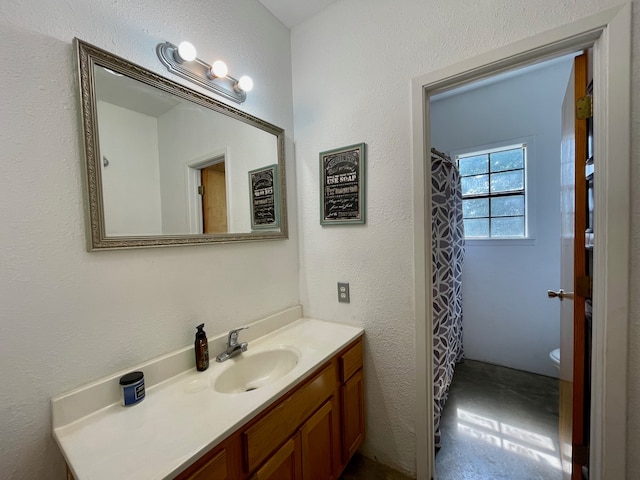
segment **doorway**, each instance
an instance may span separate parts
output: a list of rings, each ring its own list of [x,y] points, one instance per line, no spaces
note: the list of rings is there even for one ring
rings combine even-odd
[[[228,230],[227,207],[226,174],[224,158],[223,160],[200,169],[201,182],[199,193],[202,199],[202,219],[203,229],[202,233],[206,234],[219,233],[226,233]]]
[[[441,203],[454,201],[441,186],[441,167],[437,157],[431,159],[433,228],[432,233],[434,292],[438,292],[434,302],[434,362],[451,356],[441,353],[443,344],[447,352],[457,344],[447,333],[446,325],[459,323],[464,333],[464,363],[434,366],[436,406],[444,405],[441,424],[436,420],[435,436],[443,441],[436,457],[436,475],[445,480],[467,477],[471,472],[479,478],[520,478],[528,475],[553,480],[563,479],[558,432],[558,373],[548,355],[560,345],[560,303],[547,298],[547,290],[560,288],[561,267],[560,224],[561,108],[575,57],[574,53],[488,77],[429,98],[431,144],[448,157],[460,180],[458,199],[464,224],[465,254],[449,268],[461,273],[463,314],[442,307],[442,296],[452,277],[442,272],[452,255],[439,255],[455,242],[443,240],[443,231],[450,234],[452,219],[436,215]],[[443,371],[455,372],[448,385],[443,385]]]
[[[196,234],[228,233],[234,228],[230,215],[229,192],[229,175],[227,169],[228,152],[224,149],[207,153],[197,158],[188,160],[185,164],[186,197],[188,217],[189,233]]]
[[[625,476],[626,387],[628,299],[629,221],[629,184],[615,179],[629,178],[630,156],[630,5],[627,4],[476,57],[436,72],[414,79],[412,85],[414,158],[415,284],[417,403],[418,407],[416,427],[417,471],[419,480],[433,477],[433,432],[432,417],[433,393],[428,386],[432,385],[433,366],[429,348],[433,343],[431,326],[430,269],[426,246],[431,235],[430,214],[427,201],[430,197],[430,174],[425,169],[426,152],[431,148],[428,126],[425,121],[429,114],[428,100],[431,95],[491,74],[539,61],[590,46],[594,46],[594,81],[602,87],[595,93],[594,103],[601,105],[594,117],[596,157],[605,159],[596,178],[594,203],[596,211],[601,212],[595,220],[597,231],[604,232],[594,246],[594,269],[598,279],[594,286],[593,376],[591,429],[592,447],[590,454],[591,472],[594,478],[621,478]]]

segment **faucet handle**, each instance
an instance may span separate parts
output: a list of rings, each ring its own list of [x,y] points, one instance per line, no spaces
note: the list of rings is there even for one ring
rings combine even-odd
[[[246,326],[245,327],[241,327],[237,329],[233,329],[229,331],[228,338],[228,345],[231,346],[237,344],[237,341],[239,333],[242,330],[248,329],[250,327]]]

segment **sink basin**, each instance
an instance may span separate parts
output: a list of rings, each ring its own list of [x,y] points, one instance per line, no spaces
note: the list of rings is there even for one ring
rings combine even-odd
[[[213,387],[218,393],[239,393],[252,391],[274,382],[288,373],[297,365],[300,355],[298,351],[290,347],[278,347],[254,353],[246,352],[226,361],[232,364],[223,371],[214,382]]]

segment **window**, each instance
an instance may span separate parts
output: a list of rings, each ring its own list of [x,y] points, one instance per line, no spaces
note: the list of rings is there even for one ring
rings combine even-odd
[[[527,237],[525,179],[527,149],[526,144],[517,144],[482,151],[478,151],[456,156],[461,179],[463,202],[463,219],[466,238],[502,238]]]

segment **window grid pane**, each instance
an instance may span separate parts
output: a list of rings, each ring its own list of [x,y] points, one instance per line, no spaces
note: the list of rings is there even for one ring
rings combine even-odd
[[[489,175],[489,193],[496,193],[522,191],[524,188],[524,174],[523,170],[511,170],[513,171],[501,172]]]
[[[491,211],[493,217],[522,216],[525,214],[525,208],[524,195],[508,195],[510,196],[492,197],[491,200]]]
[[[496,217],[491,219],[490,234],[491,237],[513,237],[524,236],[524,216],[519,216],[517,217]]]
[[[463,201],[463,218],[465,230],[465,237],[476,238],[524,237],[526,228],[525,176],[525,164],[526,146],[514,148],[507,148],[486,153],[474,153],[457,158],[461,178]]]
[[[522,148],[506,150],[489,154],[490,158],[490,168],[491,172],[496,172],[523,169],[524,167],[524,149]]]
[[[486,174],[482,175],[478,175],[463,177],[461,179],[461,184],[462,192],[463,196],[469,196],[481,194],[486,194],[490,193],[490,175]]]
[[[473,219],[463,219],[464,228],[465,232],[465,237],[469,238],[476,237],[482,238],[484,237],[488,237],[490,233],[490,225],[489,218],[475,218]]]
[[[488,161],[488,154],[484,154],[482,155],[467,157],[460,159],[459,164],[459,168],[461,176],[468,176],[487,173],[489,172]]]
[[[463,218],[474,218],[489,217],[489,198],[481,198],[479,199],[463,199],[462,203],[463,209]]]

